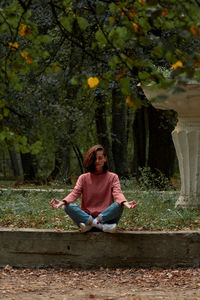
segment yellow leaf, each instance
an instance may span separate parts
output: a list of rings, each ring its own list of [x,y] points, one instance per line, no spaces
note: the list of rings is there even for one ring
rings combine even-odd
[[[17,42],[14,43],[10,42],[9,41],[9,46],[11,50],[15,50],[18,49],[19,46]]]
[[[126,99],[126,104],[130,106],[134,106],[135,105],[133,101],[132,101],[130,96],[127,96]]]
[[[133,19],[136,12],[133,8],[130,12],[131,13],[128,13],[129,18],[132,20]]]
[[[31,56],[28,56],[26,60],[27,65],[28,64],[32,64],[33,62],[33,60]]]
[[[174,69],[178,69],[176,68],[181,67],[182,69],[183,65],[182,61],[177,61],[176,63],[172,64],[172,68]]]
[[[144,0],[138,0],[140,4],[145,5],[146,4]]]
[[[99,84],[99,79],[96,77],[92,77],[88,78],[87,82],[90,88],[93,88]]]
[[[20,24],[19,29],[18,31],[21,36],[24,36],[29,34],[31,30],[31,29],[24,24]]]
[[[200,28],[199,28],[193,24],[193,25],[190,26],[190,32],[194,35],[200,36]]]
[[[136,23],[132,23],[133,28],[136,33],[141,33],[141,31],[139,27]]]
[[[22,57],[27,58],[29,54],[27,51],[24,51],[20,53]]]

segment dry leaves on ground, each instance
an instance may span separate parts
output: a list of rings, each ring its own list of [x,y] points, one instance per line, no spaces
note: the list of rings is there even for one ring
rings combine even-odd
[[[0,299],[10,299],[15,300],[19,299],[23,300],[28,299],[57,299],[61,300],[74,299],[128,299],[134,300],[139,299],[152,299],[150,298],[141,298],[141,292],[146,293],[150,296],[154,290],[154,299],[170,299],[168,298],[155,298],[156,291],[164,292],[167,295],[166,291],[180,290],[185,293],[189,291],[194,297],[189,299],[200,300],[200,268],[192,269],[193,268],[184,269],[116,269],[114,270],[101,268],[97,270],[92,270],[38,269],[18,269],[7,266],[0,269]],[[180,299],[176,297],[175,299]]]

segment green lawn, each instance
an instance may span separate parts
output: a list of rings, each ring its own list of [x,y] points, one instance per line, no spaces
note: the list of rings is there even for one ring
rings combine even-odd
[[[124,230],[179,230],[200,229],[200,209],[191,210],[180,208],[175,208],[175,203],[178,197],[178,192],[167,192],[163,193],[156,191],[152,191],[146,192],[130,190],[128,188],[123,191],[128,201],[135,200],[138,202],[138,206],[133,210],[124,209],[124,212],[119,224],[119,229]],[[62,208],[56,211],[49,205],[50,201],[53,197],[60,199],[65,196],[68,192],[60,193],[51,191],[45,192],[16,192],[9,188],[8,190],[0,193],[0,227],[19,228],[63,229],[61,230],[75,229],[77,228],[66,214]],[[79,199],[76,203],[80,203]]]

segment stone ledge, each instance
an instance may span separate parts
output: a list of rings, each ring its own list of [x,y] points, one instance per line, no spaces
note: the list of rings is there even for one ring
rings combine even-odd
[[[82,234],[77,231],[62,231],[58,232],[51,230],[25,229],[16,230],[12,229],[0,228],[0,268],[9,265],[16,267],[29,267],[33,268],[46,267],[77,268],[84,268],[86,269],[104,267],[113,268],[134,267],[161,267],[165,268],[174,267],[200,267],[200,231],[157,232],[141,231],[128,232],[120,231],[115,234],[104,233],[100,232],[91,232]]]

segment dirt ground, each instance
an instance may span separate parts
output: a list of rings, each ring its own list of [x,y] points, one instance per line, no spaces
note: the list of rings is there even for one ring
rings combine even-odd
[[[200,269],[117,269],[113,270],[109,269],[88,270],[40,269],[18,269],[7,266],[4,268],[0,268],[0,299],[11,300],[47,300],[51,299],[66,300],[82,300],[86,299],[103,300],[146,300],[168,299],[187,300],[200,300]]]

